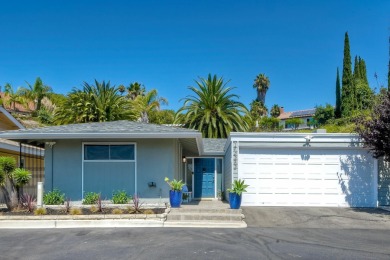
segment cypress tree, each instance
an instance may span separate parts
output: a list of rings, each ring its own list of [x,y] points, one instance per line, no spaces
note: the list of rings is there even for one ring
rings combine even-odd
[[[388,90],[390,90],[390,58],[389,58],[388,73]]]
[[[352,67],[350,51],[349,39],[348,32],[345,33],[344,48],[343,68],[342,81],[341,106],[342,117],[346,117],[350,116],[354,107],[354,98],[355,94],[353,90],[353,82]]]
[[[355,57],[354,63],[353,78],[356,79],[360,79],[360,56],[359,59],[356,55]]]
[[[366,65],[364,59],[363,59],[359,57],[359,70],[360,78],[364,83],[368,84],[368,81],[366,69]]]
[[[340,118],[341,116],[341,90],[339,74],[339,68],[337,68],[336,85],[336,101],[335,114],[335,118]]]

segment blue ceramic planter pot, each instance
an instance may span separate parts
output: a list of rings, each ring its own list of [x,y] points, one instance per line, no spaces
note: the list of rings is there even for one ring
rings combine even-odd
[[[182,191],[176,191],[170,190],[170,204],[172,208],[180,208],[182,200]]]
[[[231,209],[239,209],[241,205],[241,199],[242,197],[236,193],[229,193],[229,201]]]

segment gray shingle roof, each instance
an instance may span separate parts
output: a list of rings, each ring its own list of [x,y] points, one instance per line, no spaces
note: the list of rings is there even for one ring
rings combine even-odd
[[[162,133],[199,133],[198,131],[191,129],[169,126],[136,122],[123,120],[123,121],[102,122],[96,123],[86,123],[74,124],[55,126],[43,127],[31,129],[24,129],[12,131],[6,131],[9,133],[32,133],[48,134],[59,133],[63,134],[70,133],[86,133],[84,134],[93,133],[157,133],[155,134]],[[6,132],[0,132],[1,134]]]
[[[227,141],[227,139],[206,138],[205,138],[203,138],[203,144],[204,152],[207,153],[224,153],[224,148]]]

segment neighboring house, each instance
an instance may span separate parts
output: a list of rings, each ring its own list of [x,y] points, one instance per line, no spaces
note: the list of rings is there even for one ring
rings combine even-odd
[[[5,156],[14,157],[17,163],[18,167],[22,167],[30,170],[32,174],[32,178],[29,184],[24,187],[24,191],[32,194],[36,194],[36,183],[43,180],[44,172],[43,165],[44,167],[44,149],[30,144],[24,143],[21,141],[16,142],[0,138],[0,156]],[[25,127],[16,119],[2,106],[0,106],[0,131],[12,130],[25,129]],[[2,201],[1,193],[0,195],[0,201]]]
[[[294,125],[288,124],[287,125],[286,120],[296,118],[301,119],[302,123],[299,125],[297,129],[309,129],[310,127],[309,123],[313,120],[315,113],[315,108],[311,109],[301,110],[297,111],[285,112],[283,107],[281,107],[280,110],[280,115],[276,118],[280,119],[280,125],[282,126],[284,131],[292,130],[296,129]]]
[[[146,201],[168,201],[169,187],[164,181],[164,177],[182,179],[187,183],[194,199],[216,199],[219,190],[226,193],[233,180],[242,179],[249,185],[248,192],[243,194],[243,206],[323,206],[356,207],[377,207],[379,198],[379,205],[388,203],[382,198],[390,195],[388,186],[382,185],[378,179],[378,162],[363,147],[358,135],[315,133],[309,135],[300,133],[231,133],[228,139],[204,139],[199,131],[184,128],[125,121],[112,122],[77,124],[2,132],[0,136],[11,140],[22,140],[45,144],[45,190],[49,191],[58,188],[74,201],[81,200],[86,192],[100,192],[104,198],[110,199],[115,190],[125,190],[130,194],[138,194]]]

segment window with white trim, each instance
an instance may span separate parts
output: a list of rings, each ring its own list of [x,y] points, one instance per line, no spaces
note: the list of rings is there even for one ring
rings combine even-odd
[[[88,161],[105,160],[124,161],[128,161],[135,160],[135,144],[85,144],[84,147],[84,160]]]

